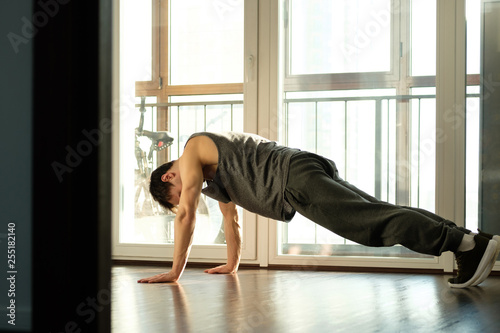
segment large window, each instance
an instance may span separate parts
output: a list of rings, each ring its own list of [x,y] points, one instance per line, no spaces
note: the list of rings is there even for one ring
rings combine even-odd
[[[282,130],[282,139],[287,145],[319,153],[335,161],[343,178],[368,193],[382,200],[401,205],[409,205],[434,211],[436,132],[435,82],[436,68],[436,1],[325,1],[289,0],[285,6],[284,51],[282,60],[284,100]],[[386,249],[369,249],[339,237],[300,216],[287,225],[279,225],[281,254],[397,256],[423,257],[401,247]]]
[[[243,83],[243,9],[243,1],[233,1],[231,5],[215,1],[197,0],[184,1],[178,0],[172,0],[170,3],[169,24],[169,77],[171,85],[183,85],[229,83]]]
[[[191,134],[201,131],[244,131],[244,93],[243,89],[244,67],[244,41],[245,29],[250,32],[249,23],[245,26],[243,1],[233,1],[223,4],[219,1],[189,0],[134,1],[122,0],[120,4],[120,203],[119,224],[115,238],[115,255],[147,256],[164,258],[172,254],[174,214],[165,210],[156,203],[149,194],[149,178],[152,170],[164,162],[176,159],[181,155],[187,140]],[[193,243],[198,246],[213,246],[202,253],[195,247],[191,253],[195,256],[216,259],[225,257],[223,223],[218,203],[202,194],[197,213],[197,224]],[[244,257],[255,258],[254,244],[245,239]],[[245,235],[251,238],[247,229],[246,217],[240,209]]]
[[[147,186],[149,173],[159,164],[179,157],[189,136],[196,131],[245,131],[259,134],[287,145],[318,153],[335,161],[343,178],[371,195],[394,204],[418,207],[441,214],[472,230],[484,226],[485,206],[485,186],[494,184],[495,141],[485,140],[484,131],[495,129],[493,117],[485,124],[485,117],[495,113],[483,111],[484,100],[494,103],[499,84],[494,70],[484,73],[484,53],[496,43],[484,41],[484,29],[495,27],[495,0],[335,0],[248,0],[234,1],[176,0],[144,1],[120,0],[120,74],[119,133],[114,138],[119,144],[120,180],[114,190],[119,198],[116,204],[119,220],[115,232],[114,257],[168,260],[173,252],[173,215],[160,210],[148,197]],[[288,224],[271,221],[240,210],[243,217],[244,242],[243,263],[301,265],[313,264],[332,265],[453,269],[453,257],[446,255],[438,258],[416,254],[400,246],[388,248],[367,248],[342,238],[298,215]],[[202,197],[191,260],[223,261],[226,255],[220,213],[215,201]],[[167,133],[174,140],[170,145],[152,141],[144,131]],[[460,83],[464,76],[465,59],[467,84]],[[136,132],[143,115],[142,131]],[[492,205],[495,195],[486,197]],[[488,21],[483,6],[488,6]]]
[[[365,1],[302,1],[292,0],[289,4],[288,22],[289,26],[289,62],[288,67],[290,75],[336,73],[390,72],[391,68],[391,0],[371,2],[367,6]]]

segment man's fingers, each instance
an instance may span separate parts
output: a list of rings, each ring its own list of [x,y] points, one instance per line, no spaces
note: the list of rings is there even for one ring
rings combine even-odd
[[[211,274],[215,274],[219,273],[219,269],[217,266],[216,268],[208,269],[203,272]]]
[[[165,275],[166,274],[159,274],[154,276],[146,278],[145,278],[138,280],[138,283],[154,283],[159,282],[166,281],[169,279],[164,279]]]
[[[154,279],[156,277],[147,277],[149,278],[145,278],[138,280],[138,283],[148,283]]]
[[[138,283],[149,283],[151,280],[151,278],[146,278],[138,280]]]

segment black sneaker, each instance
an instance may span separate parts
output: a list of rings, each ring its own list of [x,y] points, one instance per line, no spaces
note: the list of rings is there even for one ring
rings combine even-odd
[[[483,274],[480,276],[478,278],[472,285],[472,286],[476,286],[483,282],[489,275],[492,269],[496,262],[498,256],[500,252],[500,236],[486,233],[478,229],[479,233],[479,235],[484,237],[490,240],[492,239],[497,242],[497,244],[494,256],[493,256],[490,264],[491,268],[483,271]]]
[[[457,252],[455,254],[458,268],[458,272],[457,276],[448,280],[448,285],[453,288],[465,288],[472,285],[477,279],[483,275],[486,270],[488,275],[489,274],[493,265],[491,263],[496,251],[497,246],[497,242],[476,234],[474,237],[475,242],[475,246],[471,251]]]

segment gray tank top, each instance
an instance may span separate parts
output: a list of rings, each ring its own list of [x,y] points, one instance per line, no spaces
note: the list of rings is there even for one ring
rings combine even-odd
[[[215,143],[219,154],[217,171],[213,180],[206,180],[207,185],[203,188],[202,193],[218,201],[226,203],[231,201],[237,205],[251,212],[276,220],[288,222],[293,218],[295,211],[284,198],[284,192],[287,181],[290,160],[291,156],[299,150],[281,146],[276,143],[256,135],[231,132],[222,133],[200,132],[192,135],[188,140],[197,136],[207,136]]]

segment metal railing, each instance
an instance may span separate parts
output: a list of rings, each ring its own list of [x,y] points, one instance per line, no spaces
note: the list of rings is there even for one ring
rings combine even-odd
[[[415,101],[418,109],[411,111],[421,113],[421,101],[425,99],[435,99],[436,95],[395,95],[373,96],[345,97],[286,98],[283,100],[284,112],[283,122],[285,137],[287,137],[289,122],[288,112],[290,105],[297,103],[314,103],[314,117],[318,118],[318,104],[332,102],[340,102],[344,103],[344,111],[347,115],[349,102],[364,102],[369,101],[374,102],[373,112],[375,121],[374,125],[375,131],[374,149],[375,155],[375,191],[374,195],[378,198],[381,198],[383,184],[380,176],[382,171],[382,164],[384,160],[381,147],[382,143],[382,114],[384,101],[387,109],[390,101],[413,103]],[[199,121],[202,125],[196,124],[196,130],[203,131],[209,130],[211,126],[218,122],[222,122],[222,116],[217,117],[213,117],[208,120],[207,113],[211,111],[207,107],[214,106],[229,106],[230,120],[227,122],[231,125],[226,130],[234,130],[234,106],[243,104],[243,100],[233,100],[231,101],[213,101],[162,103],[146,103],[144,107],[165,107],[169,109],[170,130],[174,137],[176,146],[175,149],[179,154],[183,141],[192,133],[184,133],[181,129],[183,120],[182,112],[183,108],[187,108],[198,107],[202,108],[202,119],[184,119],[190,121]],[[480,94],[467,94],[466,98],[476,97],[480,97]],[[140,108],[140,103],[135,106]],[[343,141],[347,144],[347,139]],[[416,177],[419,177],[418,171]]]
[[[431,100],[437,97],[434,95],[385,95],[383,96],[340,97],[300,98],[287,98],[283,100],[283,121],[281,124],[286,137],[288,137],[288,128],[290,119],[288,113],[290,106],[296,103],[310,103],[315,106],[308,109],[312,114],[318,120],[318,105],[322,103],[335,102],[344,103],[344,112],[346,115],[349,111],[349,103],[354,102],[363,102],[370,101],[374,103],[371,109],[374,113],[374,119],[375,139],[373,143],[375,160],[375,196],[381,199],[382,187],[390,185],[384,183],[381,176],[385,156],[383,156],[381,147],[383,143],[389,141],[381,139],[383,134],[382,130],[383,114],[384,108],[389,108],[390,102],[394,102],[406,103],[413,106],[412,112],[424,113],[427,111],[422,109],[422,100]],[[219,121],[223,121],[221,117],[208,117],[207,114],[211,112],[210,107],[214,106],[229,107],[231,130],[233,129],[235,106],[239,106],[243,105],[243,101],[239,100],[233,101],[217,101],[195,102],[165,103],[149,103],[144,106],[149,107],[159,107],[168,108],[170,126],[176,127],[173,133],[177,147],[177,152],[180,152],[182,142],[186,139],[182,136],[190,135],[192,133],[183,133],[180,129],[183,121],[193,121],[192,117],[183,119],[182,112],[188,107],[198,107],[200,111],[202,124],[199,129],[204,130],[210,129],[212,123]],[[288,238],[284,230],[283,239],[283,245],[286,247],[288,243]],[[467,94],[466,98],[479,98],[481,94]],[[283,225],[283,229],[289,227],[288,225]],[[419,172],[414,176],[419,178]],[[394,112],[398,112],[397,106]],[[175,123],[171,119],[175,117]],[[419,142],[419,136],[416,141]],[[418,167],[419,161],[416,162]],[[241,107],[237,108],[241,111]],[[315,134],[317,139],[317,131]]]
[[[382,200],[382,181],[381,176],[383,159],[381,146],[382,144],[382,114],[384,102],[388,111],[390,105],[389,101],[406,102],[410,105],[415,101],[417,106],[412,112],[418,112],[420,119],[421,107],[421,101],[425,99],[435,99],[436,95],[387,95],[383,96],[340,97],[288,98],[284,99],[284,132],[286,138],[289,131],[289,117],[288,112],[291,105],[299,103],[310,103],[315,105],[310,109],[312,116],[318,119],[318,104],[322,103],[337,102],[344,103],[344,112],[347,120],[348,106],[350,102],[374,102],[373,110],[375,122],[374,121],[375,137],[374,143],[375,161],[375,185],[374,183],[375,191],[374,196]],[[420,134],[418,129],[416,141],[418,151],[420,151]],[[479,97],[481,94],[467,94],[466,98]],[[345,150],[347,153],[347,129],[344,138]],[[417,169],[420,165],[420,161],[416,161]],[[416,172],[416,177],[419,177],[420,172]],[[317,130],[316,132],[316,148],[317,144]],[[418,127],[420,130],[420,124],[416,124]],[[420,157],[418,153],[417,158]],[[347,157],[345,159],[347,164]]]
[[[147,103],[143,106],[154,108],[168,108],[169,130],[174,138],[174,146],[172,147],[174,151],[174,155],[180,154],[184,141],[195,131],[207,131],[214,127],[223,127],[230,131],[235,130],[235,106],[243,105],[243,100],[232,100],[230,101],[207,101],[191,102],[159,103]],[[218,115],[213,117],[209,117],[210,112],[215,110],[209,108],[218,106],[223,107],[229,107],[229,119],[225,119],[223,114]],[[197,116],[189,118],[183,118],[183,111],[193,111],[194,107],[197,111],[201,111],[201,117]],[[195,122],[194,131],[182,131],[183,121]],[[243,124],[241,124],[240,128],[243,128]],[[136,107],[140,106],[138,103]]]

